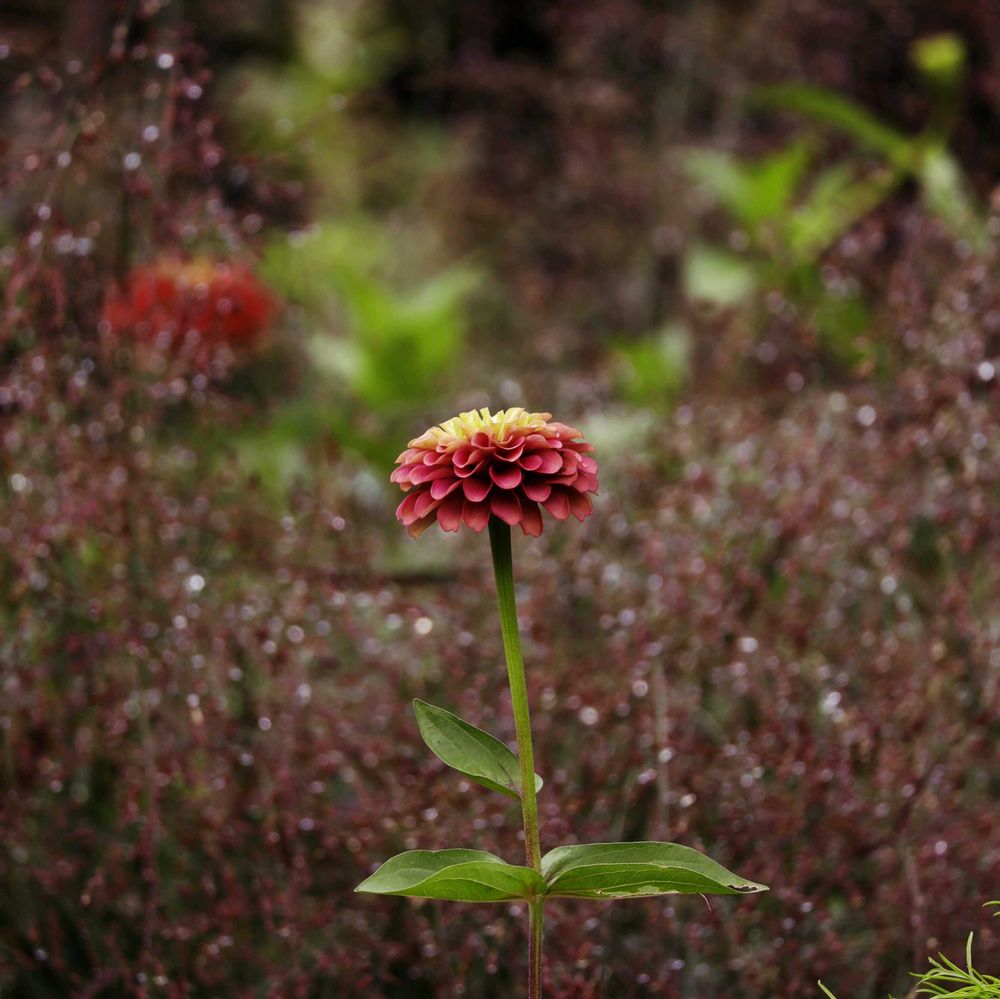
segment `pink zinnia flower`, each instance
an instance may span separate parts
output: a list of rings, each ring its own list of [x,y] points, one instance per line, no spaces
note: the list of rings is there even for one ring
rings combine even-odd
[[[487,409],[462,413],[416,437],[399,457],[391,478],[408,494],[397,508],[397,516],[414,538],[436,520],[444,531],[457,531],[462,522],[478,532],[486,526],[492,514],[511,526],[519,524],[525,534],[539,536],[543,526],[540,505],[561,521],[572,514],[581,521],[593,511],[589,493],[598,491],[597,462],[588,454],[594,447],[581,440],[581,432],[560,422],[551,422],[551,413],[527,413],[522,407],[492,413]]]

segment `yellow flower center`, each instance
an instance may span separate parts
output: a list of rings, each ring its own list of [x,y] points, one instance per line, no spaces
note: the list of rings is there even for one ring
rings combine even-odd
[[[409,447],[433,448],[441,444],[457,447],[471,439],[476,433],[484,431],[498,442],[503,442],[513,429],[541,429],[552,418],[550,413],[529,413],[522,407],[515,407],[493,413],[485,408],[465,412],[432,428],[409,442]]]

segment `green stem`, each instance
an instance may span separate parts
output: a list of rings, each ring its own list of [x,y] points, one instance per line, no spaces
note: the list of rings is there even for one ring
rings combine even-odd
[[[541,873],[541,856],[529,707],[523,659],[520,644],[513,574],[510,527],[495,516],[490,517],[489,530],[501,628],[512,701],[520,767],[521,797],[527,866]],[[542,948],[543,898],[535,898],[529,904],[529,976],[528,999],[541,999],[541,956]]]
[[[544,898],[536,898],[529,903],[529,999],[541,999],[541,982]]]

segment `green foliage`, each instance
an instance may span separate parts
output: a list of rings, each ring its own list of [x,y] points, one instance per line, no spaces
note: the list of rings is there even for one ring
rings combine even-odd
[[[356,888],[356,892],[389,895],[397,895],[471,902],[499,902],[533,898],[545,892],[545,884],[537,873],[529,868],[510,865],[486,851],[459,849],[438,851],[411,851],[395,856],[381,865],[377,871]]]
[[[867,169],[857,162],[847,161],[828,167],[818,175],[799,205],[790,210],[782,232],[791,262],[796,266],[813,266],[826,251],[848,230],[887,198],[900,182],[892,170],[883,168]]]
[[[767,890],[765,886],[744,880],[697,851],[674,843],[636,842],[574,845],[557,848],[541,859],[549,896],[604,899],[614,899],[679,893],[716,894],[744,894]]]
[[[395,448],[389,454],[385,442],[405,438],[410,416],[444,388],[461,355],[465,334],[465,304],[478,279],[468,267],[452,266],[430,276],[402,284],[385,275],[394,253],[388,237],[375,224],[358,219],[351,223],[321,223],[302,236],[276,238],[267,249],[262,270],[274,286],[302,305],[308,329],[306,347],[318,385],[313,411],[316,424],[335,433],[339,444],[383,465],[393,460]]]
[[[975,207],[960,167],[946,147],[955,112],[951,93],[959,84],[965,64],[965,52],[962,40],[955,35],[943,34],[919,40],[911,51],[912,60],[928,81],[939,88],[938,103],[922,132],[912,135],[900,131],[843,96],[815,86],[789,84],[760,88],[755,91],[752,99],[763,106],[793,112],[822,127],[844,135],[865,151],[873,153],[883,161],[884,188],[867,209],[845,215],[840,231],[844,232],[902,182],[913,179],[919,185],[925,204],[957,238],[967,240],[977,251],[985,251],[989,245],[982,214]],[[864,197],[858,199],[859,209],[864,203]]]
[[[682,282],[686,294],[692,300],[708,302],[719,308],[729,308],[741,304],[758,288],[759,274],[753,262],[732,253],[709,246],[696,244],[684,259]]]
[[[347,4],[334,11],[325,5],[305,6],[298,11],[298,59],[278,69],[261,64],[242,70],[229,79],[235,117],[241,124],[244,145],[284,164],[285,171],[309,190],[315,222],[303,232],[274,234],[266,247],[261,269],[271,285],[299,308],[295,313],[305,347],[308,370],[298,398],[283,405],[260,426],[250,429],[237,446],[244,466],[277,490],[313,465],[308,451],[324,439],[385,469],[399,450],[386,443],[410,436],[414,414],[445,389],[460,360],[466,331],[465,304],[478,279],[471,269],[442,260],[427,250],[438,242],[419,214],[409,214],[400,206],[419,203],[421,188],[441,165],[448,151],[440,133],[424,125],[390,129],[357,106],[364,96],[394,70],[400,54],[400,40],[375,8]]]
[[[870,347],[858,338],[869,324],[868,307],[857,292],[826,289],[818,273],[823,255],[852,227],[879,206],[906,181],[917,183],[926,207],[958,238],[982,253],[990,246],[983,218],[969,193],[967,181],[946,143],[955,109],[945,91],[957,85],[966,58],[960,38],[946,35],[925,39],[913,48],[913,59],[927,80],[938,85],[942,95],[924,131],[915,135],[906,134],[840,94],[811,85],[789,84],[759,88],[751,98],[759,106],[795,113],[820,129],[763,158],[747,162],[719,151],[695,150],[688,155],[684,164],[691,179],[703,186],[745,233],[749,244],[744,255],[696,244],[685,259],[683,284],[688,297],[727,309],[745,302],[754,291],[777,288],[785,294],[814,329],[832,358],[849,365],[870,359]],[[826,133],[845,135],[859,151],[824,167],[817,166]]]
[[[817,173],[809,171],[813,159],[810,144],[799,142],[763,160],[745,163],[719,152],[696,151],[684,161],[693,180],[706,187],[746,233],[749,251],[742,254],[696,243],[685,257],[681,283],[688,298],[725,309],[743,305],[764,289],[780,288],[819,333],[828,352],[838,361],[851,364],[864,358],[855,347],[856,337],[869,325],[868,309],[858,293],[845,288],[827,289],[819,274],[820,258],[847,229],[876,206],[897,183],[895,175],[884,170],[867,170],[855,163],[838,163]]]
[[[900,167],[910,167],[913,147],[911,139],[849,99],[823,88],[804,84],[781,84],[755,89],[751,99],[756,103],[785,111],[793,112],[847,135],[863,148],[880,155]]]
[[[412,290],[398,291],[371,273],[343,261],[328,271],[325,286],[338,294],[347,320],[346,335],[335,337],[319,332],[310,339],[309,352],[320,371],[341,380],[355,400],[379,412],[405,411],[425,401],[450,371],[461,349],[465,331],[462,308],[476,281],[470,270],[454,266],[420,283]]]
[[[689,331],[681,324],[670,324],[659,331],[634,343],[619,345],[615,351],[618,368],[618,381],[624,396],[635,405],[657,408],[672,399],[683,387],[688,377],[690,368],[691,338]]]
[[[292,172],[308,179],[319,178],[324,198],[352,206],[360,201],[366,188],[359,157],[367,150],[358,143],[358,130],[345,111],[350,97],[378,84],[395,68],[400,52],[399,40],[391,27],[372,16],[363,17],[355,4],[347,3],[339,5],[305,4],[296,7],[296,59],[278,66],[258,62],[239,69],[228,81],[233,110],[240,123],[243,143],[256,152],[281,156]]]
[[[542,876],[529,868],[510,865],[490,853],[474,850],[410,851],[389,859],[357,888],[357,892],[474,902],[493,902],[541,897],[566,897],[610,900],[671,894],[748,894],[767,890],[765,886],[738,877],[697,851],[672,843],[639,842],[574,845],[557,848],[542,858]]]
[[[966,65],[966,51],[962,40],[959,36],[946,32],[918,39],[911,48],[911,60],[921,73],[935,86],[954,87],[960,80]]]
[[[520,775],[518,759],[504,744],[491,735],[467,723],[454,714],[416,698],[413,703],[422,738],[434,754],[446,764],[481,785],[514,798],[520,798]],[[542,787],[542,779],[535,774],[536,791]]]
[[[928,958],[931,969],[921,974],[914,974],[916,982],[910,994],[914,996],[949,996],[955,999],[1000,999],[1000,976],[982,973],[974,967],[972,954],[973,934],[969,933],[966,944],[966,965],[964,969],[942,955]],[[820,990],[830,999],[838,999],[823,983],[819,981]],[[991,901],[985,906],[1000,908],[1000,901]]]
[[[741,162],[722,152],[711,150],[695,150],[687,157],[686,164],[689,172],[701,182],[707,185],[733,218],[750,230],[754,230],[780,216],[787,210],[790,197],[804,176],[810,164],[810,153],[808,145],[798,141],[771,155],[756,161]]]
[[[308,338],[308,351],[318,373],[333,379],[334,389],[348,400],[381,413],[408,412],[438,390],[460,354],[465,333],[464,305],[477,280],[468,267],[452,266],[417,282],[413,287],[399,288],[380,272],[391,251],[384,236],[374,226],[357,221],[352,224],[321,223],[304,235],[273,241],[264,257],[263,270],[269,281],[304,307],[316,327]],[[338,329],[334,335],[323,327]]]

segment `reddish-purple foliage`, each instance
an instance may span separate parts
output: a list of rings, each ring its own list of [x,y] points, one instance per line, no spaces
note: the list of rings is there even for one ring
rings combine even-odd
[[[218,238],[234,253],[283,198],[220,146],[207,100],[211,79],[193,46],[166,50],[133,23],[119,56],[65,101],[56,69],[13,80],[14,106],[39,130],[11,130],[7,178],[17,242],[2,250],[5,313],[0,345],[0,823],[0,987],[6,996],[512,996],[521,980],[522,912],[353,895],[353,885],[382,858],[404,849],[475,846],[519,857],[516,807],[447,772],[422,746],[408,702],[420,696],[513,740],[485,538],[443,545],[441,566],[406,570],[391,497],[366,490],[358,469],[340,461],[278,509],[237,467],[227,441],[277,391],[265,358],[250,359],[245,382],[212,381],[199,372],[137,373],[128,350],[103,351],[97,327],[104,295],[131,261]],[[680,840],[773,887],[755,899],[549,905],[547,982],[551,997],[808,996],[821,976],[842,996],[882,999],[939,948],[957,957],[970,928],[985,959],[1000,947],[1000,933],[978,907],[1000,887],[1000,666],[994,608],[1000,581],[1000,304],[993,264],[962,258],[916,210],[901,205],[858,230],[837,266],[863,268],[879,298],[880,369],[835,383],[792,332],[768,328],[778,357],[758,368],[754,343],[732,333],[689,399],[633,447],[602,464],[602,496],[584,527],[517,542],[515,555],[540,773],[543,847],[578,840],[661,838]],[[583,400],[605,391],[602,371],[552,378],[555,357],[587,335],[553,327],[529,342],[548,363],[513,372],[531,396],[589,428]],[[572,301],[606,305],[600,286],[586,295],[575,270],[523,260],[521,302],[550,303],[546,290],[572,272]],[[616,239],[551,233],[618,288]],[[126,98],[158,85],[158,137],[135,170],[122,163],[151,122]],[[587,120],[565,141],[570,176],[596,141]],[[505,202],[504,189],[484,183],[477,195]],[[518,227],[498,255],[517,255]]]
[[[943,288],[928,324],[900,311],[909,362],[882,388],[808,389],[786,400],[708,401],[683,406],[646,451],[606,472],[606,496],[583,531],[518,546],[526,648],[540,764],[553,793],[542,796],[543,840],[667,837],[703,848],[774,887],[770,896],[750,901],[551,905],[548,974],[553,995],[801,995],[821,974],[849,995],[885,995],[933,948],[956,950],[973,926],[985,956],[998,941],[977,906],[997,886],[998,659],[986,612],[998,589],[998,397],[984,357],[995,356],[997,303],[981,264],[960,269]],[[166,409],[140,404],[81,350],[59,345],[22,352],[0,386],[5,419],[3,799],[6,975],[24,993],[59,995],[102,982],[120,994],[434,994],[508,995],[514,987],[521,921],[501,909],[356,898],[350,888],[380,857],[405,848],[474,844],[517,857],[516,817],[505,802],[458,781],[423,750],[408,706],[415,695],[446,705],[511,739],[485,549],[457,551],[458,575],[407,579],[382,573],[383,532],[396,533],[389,501],[365,510],[341,492],[299,496],[287,514],[273,514],[197,441],[201,422],[219,420],[221,402],[195,409],[181,442],[162,439]]]

